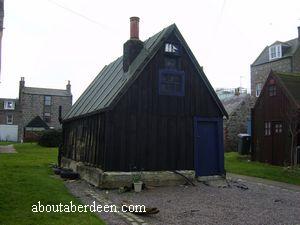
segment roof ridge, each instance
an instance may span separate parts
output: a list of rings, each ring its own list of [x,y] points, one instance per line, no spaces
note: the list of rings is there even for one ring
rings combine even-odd
[[[25,86],[24,88],[31,88],[38,89],[51,90],[55,90],[68,91],[65,89],[51,88],[35,87],[29,87]]]

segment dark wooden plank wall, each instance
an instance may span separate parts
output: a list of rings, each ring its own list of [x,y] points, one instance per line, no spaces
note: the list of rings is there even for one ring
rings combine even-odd
[[[105,145],[104,141],[105,135],[105,113],[95,115],[91,116],[82,118],[78,120],[68,122],[63,124],[64,133],[63,142],[63,156],[74,160],[83,162],[89,165],[101,168],[103,167]]]
[[[252,157],[254,160],[280,165],[290,162],[290,141],[289,137],[288,126],[285,119],[288,111],[291,107],[291,104],[289,100],[280,86],[276,85],[277,89],[276,92],[276,96],[270,97],[268,91],[267,86],[263,88],[261,95],[260,100],[253,110],[253,141],[252,139],[253,147],[253,153]],[[283,126],[282,140],[277,137],[265,136],[265,122],[280,121],[282,121]],[[272,77],[269,77],[266,82],[267,84]],[[275,139],[276,137],[276,144],[273,143]]]
[[[185,97],[171,96],[162,96],[158,95],[158,80],[159,68],[164,69],[164,49],[162,48],[151,61],[139,77],[122,97],[114,109],[107,114],[106,132],[106,151],[105,170],[115,170],[128,171],[135,166],[140,169],[149,170],[164,170],[187,169],[194,169],[194,141],[193,126],[194,116],[207,117],[222,117],[222,114],[197,72],[185,51],[181,51],[181,68],[185,73]],[[172,36],[169,41],[178,42],[175,36]]]

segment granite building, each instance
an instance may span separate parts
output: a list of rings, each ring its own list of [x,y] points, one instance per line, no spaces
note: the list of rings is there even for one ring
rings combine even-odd
[[[0,139],[5,140],[16,140],[20,141],[26,138],[26,132],[39,131],[50,128],[55,129],[60,129],[61,127],[58,119],[59,115],[59,106],[62,106],[62,117],[71,109],[72,103],[71,85],[69,81],[65,89],[54,89],[46,88],[26,87],[24,77],[22,77],[19,84],[19,99],[0,99],[0,121],[1,135]],[[16,134],[17,131],[17,138],[11,138],[11,136]]]
[[[285,42],[277,41],[271,45],[265,47],[258,57],[251,66],[251,95],[256,98],[258,97],[269,74],[271,70],[279,72],[300,72],[300,27],[298,27],[298,37],[294,39]]]

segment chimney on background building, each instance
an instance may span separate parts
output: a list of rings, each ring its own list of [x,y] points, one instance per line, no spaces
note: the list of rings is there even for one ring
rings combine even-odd
[[[19,99],[21,102],[22,92],[22,91],[25,86],[25,78],[23,77],[21,77],[21,80],[19,82]]]
[[[68,84],[66,85],[66,89],[69,94],[71,94],[71,87],[70,80],[68,80]]]
[[[124,44],[123,49],[123,68],[124,72],[127,72],[131,64],[138,55],[142,49],[143,47],[143,43],[139,38],[139,17],[131,17],[130,20],[130,39]]]
[[[20,89],[25,87],[25,78],[23,77],[21,77],[21,79],[19,83],[19,85]]]
[[[300,26],[298,26],[298,40],[300,43]]]

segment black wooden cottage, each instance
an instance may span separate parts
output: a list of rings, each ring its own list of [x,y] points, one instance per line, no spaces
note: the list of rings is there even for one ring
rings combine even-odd
[[[130,26],[130,39],[124,45],[124,54],[103,69],[84,92],[63,120],[63,157],[73,160],[82,162],[87,165],[99,168],[105,171],[130,171],[134,167],[147,171],[182,170],[195,170],[197,176],[224,174],[223,127],[223,117],[228,115],[200,66],[175,24],[168,27],[143,42],[139,40],[139,18],[132,16]]]
[[[300,145],[300,81],[300,73],[282,73],[271,71],[252,111],[252,132],[253,136],[252,143],[252,159],[259,161],[277,165],[300,164],[300,149],[296,147]],[[294,137],[292,141],[292,136]]]

